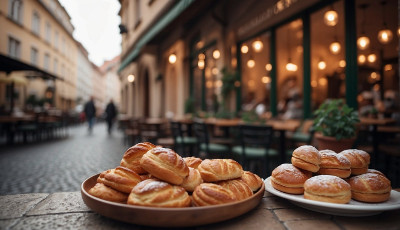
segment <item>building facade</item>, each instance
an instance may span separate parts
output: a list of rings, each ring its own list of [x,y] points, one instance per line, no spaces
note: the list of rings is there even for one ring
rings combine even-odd
[[[399,109],[399,12],[398,1],[338,0],[323,1],[317,0],[240,1],[196,1],[192,0],[176,1],[148,1],[144,0],[128,1],[121,0],[121,15],[122,50],[119,74],[122,82],[121,101],[126,113],[133,116],[164,117],[166,113],[181,116],[191,108],[190,112],[206,112],[214,115],[227,110],[235,115],[253,110],[260,114],[285,118],[310,118],[313,112],[326,98],[343,98],[352,108],[360,108],[370,102],[383,112],[389,107]]]
[[[29,78],[20,86],[16,85],[15,92],[17,95],[17,106],[24,107],[25,99],[33,96],[40,103],[47,102],[59,109],[67,110],[73,107],[75,103],[76,93],[76,74],[77,46],[72,36],[74,28],[70,21],[70,17],[57,0],[36,0],[32,1],[22,0],[8,0],[0,2],[0,43],[0,53],[11,60],[15,60],[32,67],[33,71],[23,72],[14,71],[2,72],[4,78],[8,77],[13,78],[14,75]],[[3,97],[0,104],[7,106],[9,103],[9,99]],[[2,83],[2,90],[8,87],[6,83]]]
[[[72,36],[74,29],[70,21],[71,19],[61,4],[56,0],[6,0],[0,2],[0,53],[1,57],[0,70],[0,102],[1,110],[8,113],[12,110],[30,110],[34,107],[42,107],[46,104],[65,112],[70,111],[80,112],[84,104],[91,96],[95,96],[95,102],[100,115],[107,101],[112,97],[116,103],[119,103],[120,90],[119,78],[115,79],[118,57],[105,63],[104,72],[89,60],[87,51],[80,42],[76,41]]]
[[[113,100],[114,104],[119,105],[120,105],[121,97],[121,85],[119,77],[117,73],[119,66],[120,62],[120,58],[121,57],[117,56],[107,62],[106,60],[100,68],[101,71],[104,76],[105,86],[105,99],[107,104],[110,100]]]
[[[77,96],[76,100],[78,108],[80,107],[79,112],[83,109],[84,103],[88,101],[92,95],[93,93],[93,85],[94,83],[92,78],[93,74],[93,68],[92,64],[88,58],[88,53],[86,49],[84,48],[82,44],[78,43],[77,67]]]

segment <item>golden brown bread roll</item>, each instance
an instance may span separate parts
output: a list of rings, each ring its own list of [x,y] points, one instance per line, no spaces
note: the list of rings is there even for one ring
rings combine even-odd
[[[312,173],[308,171],[297,168],[291,164],[285,163],[279,166],[272,171],[271,178],[271,185],[276,189],[283,192],[293,194],[304,194],[304,185],[305,181],[311,177]]]
[[[244,171],[241,178],[240,179],[244,181],[252,190],[254,192],[255,192],[260,188],[261,188],[263,181],[258,175],[253,173],[249,171]]]
[[[187,166],[190,167],[197,169],[200,164],[202,161],[202,159],[195,157],[186,157],[184,158],[183,158]]]
[[[113,189],[112,188],[107,186],[102,183],[96,183],[95,186],[90,189],[89,189],[88,193],[98,198],[110,201],[124,203],[127,201],[128,195],[128,194],[123,193]]]
[[[370,155],[366,152],[362,150],[354,149],[349,149],[341,152],[339,154],[344,156],[350,161],[351,165],[351,174],[354,175],[359,175],[367,172],[368,166],[370,163]]]
[[[232,179],[234,180],[229,180],[217,182],[217,184],[233,192],[233,193],[237,199],[238,200],[242,200],[252,196],[253,195],[253,191],[251,189],[243,180],[239,179]]]
[[[190,206],[191,200],[188,194],[185,189],[179,186],[169,184],[165,182],[152,179],[148,179],[139,183],[134,187],[129,195],[127,203],[133,205],[147,206],[156,207],[168,207],[172,208],[179,207],[186,207]]]
[[[186,177],[181,185],[185,190],[189,192],[193,192],[196,187],[200,184],[203,183],[203,180],[198,170],[194,168],[190,167],[189,168],[189,175]]]
[[[351,189],[349,184],[344,180],[336,176],[330,175],[319,175],[309,178],[304,184],[304,198],[307,199],[326,202],[344,204],[349,202],[351,198]]]
[[[134,171],[139,174],[146,174],[147,172],[142,168],[140,164],[140,160],[145,153],[151,149],[157,147],[151,143],[147,142],[142,142],[144,143],[139,143],[133,146],[126,150],[120,163],[121,166],[126,167]]]
[[[351,173],[350,162],[347,158],[342,155],[340,155],[335,152],[331,150],[322,150],[320,151],[319,151],[321,158],[320,168],[318,172],[318,174],[327,175],[332,175],[337,176],[341,178],[345,178],[349,177]]]
[[[292,155],[291,162],[293,165],[299,168],[312,172],[316,172],[319,170],[319,166],[321,162],[319,151],[314,147],[310,145],[304,145],[299,147],[294,150]]]
[[[387,201],[390,197],[391,187],[391,182],[386,177],[379,174],[373,173],[367,173],[361,175],[355,176],[350,178],[349,183],[351,187],[352,199],[364,202],[374,203]]]
[[[173,184],[178,185],[182,184],[185,178],[189,173],[189,169],[186,165],[184,161],[176,152],[171,149],[159,147],[157,147],[150,150],[141,157],[140,163],[141,167],[151,174],[151,175],[169,183]]]
[[[215,205],[228,203],[237,201],[237,199],[233,193],[233,192],[219,185],[211,183],[203,183],[198,186],[197,186],[192,195],[192,199],[195,206],[202,206]]]
[[[214,182],[224,180],[234,179],[239,178],[242,176],[243,172],[242,166],[237,162],[231,159],[206,159],[201,162],[201,163],[198,167],[198,169],[202,177],[205,182]]]
[[[135,172],[134,171],[124,167],[120,166],[119,166],[114,169],[110,169],[105,171],[101,173],[97,179],[97,182],[102,183],[114,189],[124,193],[130,193],[130,192],[135,185],[141,181],[141,177]]]

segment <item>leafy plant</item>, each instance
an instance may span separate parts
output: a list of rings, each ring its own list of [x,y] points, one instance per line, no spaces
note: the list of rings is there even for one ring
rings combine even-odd
[[[250,111],[246,111],[242,113],[241,118],[245,123],[258,123],[262,124],[266,122],[266,120],[260,117],[255,111],[256,110],[252,110]]]
[[[356,124],[361,120],[359,120],[357,111],[350,107],[341,99],[335,99],[333,100],[326,100],[314,113],[315,117],[313,127],[314,130],[321,133],[325,136],[334,137],[338,140],[350,138],[354,137],[356,132]]]
[[[235,117],[235,113],[230,111],[228,111],[224,109],[220,111],[219,111],[215,114],[215,118],[227,119],[231,119]]]
[[[236,72],[231,72],[225,67],[221,70],[223,78],[221,79],[223,84],[222,83],[221,93],[224,99],[224,101],[235,88],[235,82],[236,82],[238,77],[238,73]]]
[[[185,114],[191,114],[189,113],[193,114],[195,111],[195,102],[193,97],[189,97],[185,102],[184,106],[184,110]]]

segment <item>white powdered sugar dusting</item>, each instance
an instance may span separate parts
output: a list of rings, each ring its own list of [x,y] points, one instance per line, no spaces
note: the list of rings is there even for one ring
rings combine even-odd
[[[312,177],[305,182],[305,186],[311,184],[315,184],[319,186],[322,190],[325,190],[334,186],[338,187],[340,189],[345,187],[350,187],[344,180],[336,176],[328,175],[320,175]]]
[[[299,147],[294,150],[295,151],[301,151],[314,152],[318,152],[318,151],[314,146],[308,145],[303,145]]]
[[[136,185],[135,188],[139,189],[140,192],[156,191],[161,189],[169,185],[168,183],[151,179],[149,179],[144,181],[143,181]]]
[[[387,186],[388,182],[388,180],[383,176],[376,173],[366,173],[364,174],[356,176],[358,177],[358,178],[367,182],[367,184],[371,185],[373,184],[377,187],[383,187]],[[389,183],[390,185],[390,182]]]
[[[341,163],[346,165],[350,166],[351,162],[344,156],[340,154],[336,154],[336,156]]]
[[[285,175],[289,174],[294,177],[298,179],[304,178],[305,176],[305,174],[297,168],[291,164],[287,163],[284,163],[277,167],[276,169],[278,172],[278,170],[282,172],[282,176],[284,173]]]
[[[319,152],[321,156],[334,156],[338,154],[332,150],[326,149],[324,150],[320,150]]]

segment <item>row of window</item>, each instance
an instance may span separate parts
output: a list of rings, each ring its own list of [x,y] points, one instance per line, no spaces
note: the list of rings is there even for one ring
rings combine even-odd
[[[23,1],[21,0],[9,0],[9,18],[19,24],[22,24],[23,8]],[[38,36],[40,36],[41,21],[41,18],[39,14],[35,9],[32,14],[31,29],[34,34]],[[45,25],[45,41],[51,44],[52,34],[52,28],[51,24],[48,20]],[[59,38],[60,36],[58,31],[54,30],[54,34],[53,43],[54,48],[58,50],[59,48]],[[66,54],[66,52],[70,49],[66,49],[67,43],[66,45],[66,40],[63,36],[61,39],[61,50],[60,48],[61,53]]]
[[[13,58],[18,59],[22,58],[21,57],[21,42],[13,37],[9,37],[8,40],[8,55]],[[32,46],[31,49],[30,61],[32,65],[37,66],[39,65],[39,53],[38,49]],[[53,66],[53,73],[55,74],[60,74],[60,77],[61,76],[65,76],[66,71],[68,76],[68,69],[63,66],[65,65],[61,64],[61,66],[60,73],[58,73],[58,59],[54,57]],[[44,53],[43,62],[43,69],[47,71],[50,71],[50,54],[48,53]]]

